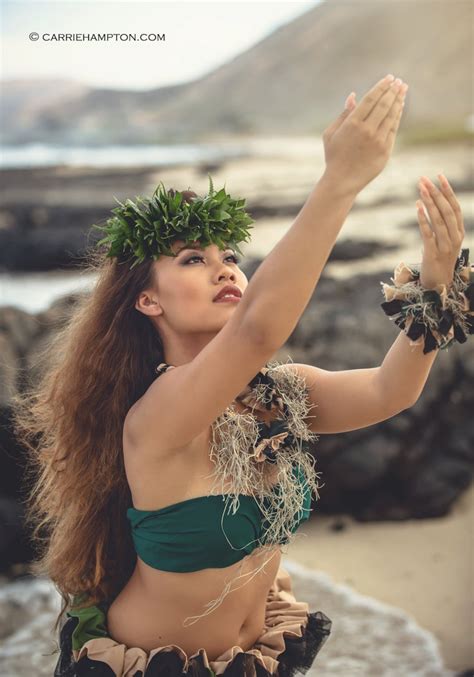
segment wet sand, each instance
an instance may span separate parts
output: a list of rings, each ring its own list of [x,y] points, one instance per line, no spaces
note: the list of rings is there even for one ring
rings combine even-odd
[[[287,557],[308,568],[323,571],[336,583],[344,583],[360,593],[400,608],[412,615],[419,625],[433,633],[439,643],[441,654],[447,667],[459,671],[474,666],[473,578],[474,566],[474,484],[459,499],[450,515],[440,518],[394,522],[360,523],[353,520],[351,516],[332,517],[318,516],[316,510],[310,521],[301,527],[294,542],[288,548]],[[343,531],[330,529],[337,522],[343,522],[346,527]]]

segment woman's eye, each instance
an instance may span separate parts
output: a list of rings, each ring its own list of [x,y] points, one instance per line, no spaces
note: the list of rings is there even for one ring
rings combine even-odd
[[[228,255],[228,256],[224,258],[231,258],[236,264],[240,263],[240,259],[235,255]],[[195,259],[203,260],[203,257],[198,255],[195,255],[191,257],[186,261],[186,264],[190,262]]]

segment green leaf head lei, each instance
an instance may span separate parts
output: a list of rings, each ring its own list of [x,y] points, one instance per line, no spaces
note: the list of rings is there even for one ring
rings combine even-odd
[[[130,257],[135,258],[131,268],[150,257],[156,260],[161,255],[176,256],[170,245],[177,240],[183,240],[187,243],[199,242],[202,249],[214,243],[222,250],[232,246],[238,253],[242,253],[237,243],[250,240],[249,229],[254,221],[244,209],[245,199],[234,199],[225,191],[225,185],[217,193],[214,189],[212,179],[209,174],[209,192],[205,197],[197,196],[189,200],[185,199],[184,191],[167,190],[161,181],[150,198],[136,196],[135,202],[128,198],[123,204],[114,196],[120,206],[111,210],[114,216],[107,219],[104,226],[93,224],[92,227],[105,232],[106,236],[96,242],[96,248],[104,244],[109,246],[107,257]]]

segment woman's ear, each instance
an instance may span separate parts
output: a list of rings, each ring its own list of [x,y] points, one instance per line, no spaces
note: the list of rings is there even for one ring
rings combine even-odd
[[[136,300],[135,305],[135,309],[144,314],[150,316],[157,316],[162,314],[162,310],[159,301],[154,301],[152,297],[145,291],[142,291]]]

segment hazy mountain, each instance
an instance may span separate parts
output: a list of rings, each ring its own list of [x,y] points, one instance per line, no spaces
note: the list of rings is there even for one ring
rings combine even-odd
[[[401,76],[410,84],[405,111],[404,125],[439,123],[461,128],[472,113],[473,92],[472,65],[474,4],[469,0],[328,0],[274,32],[259,43],[203,77],[183,85],[162,87],[144,92],[93,88],[73,82],[50,80],[7,81],[2,83],[2,120],[1,136],[4,143],[38,141],[96,144],[116,142],[161,142],[209,138],[219,133],[274,133],[305,134],[321,131],[341,110],[347,94],[354,89],[359,99],[371,84],[388,72]]]

